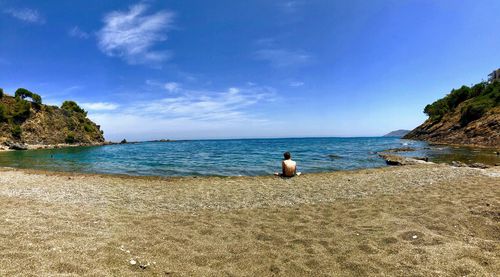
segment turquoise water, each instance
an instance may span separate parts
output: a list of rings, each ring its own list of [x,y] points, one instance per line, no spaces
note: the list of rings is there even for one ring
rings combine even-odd
[[[249,175],[267,175],[279,170],[283,152],[290,151],[293,159],[298,162],[299,170],[306,173],[378,167],[386,166],[384,160],[378,157],[377,152],[392,148],[409,147],[418,149],[418,151],[404,154],[409,155],[424,156],[439,159],[439,154],[455,153],[451,148],[429,148],[426,143],[395,138],[375,137],[373,138],[301,138],[277,139],[208,140],[183,141],[169,142],[146,142],[134,144],[100,146],[96,147],[80,147],[45,150],[17,151],[0,153],[0,166],[41,169],[46,170],[148,176],[189,176],[212,175],[228,176]],[[469,158],[465,152],[463,157]]]

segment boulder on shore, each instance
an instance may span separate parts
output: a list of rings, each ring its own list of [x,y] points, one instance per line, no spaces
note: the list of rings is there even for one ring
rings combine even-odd
[[[12,142],[6,142],[4,143],[9,149],[14,150],[28,150],[28,146],[24,144],[20,143]]]
[[[467,164],[463,162],[457,161],[452,161],[451,164],[452,166],[457,167],[465,167],[476,168],[483,169],[490,168],[491,166],[481,163],[475,162],[477,163]]]

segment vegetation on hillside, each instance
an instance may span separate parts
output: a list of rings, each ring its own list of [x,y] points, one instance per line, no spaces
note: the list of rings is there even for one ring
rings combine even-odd
[[[86,143],[99,142],[104,140],[100,127],[87,118],[87,112],[83,109],[74,101],[65,101],[60,108],[56,106],[43,105],[41,96],[26,89],[20,88],[15,91],[14,97],[4,94],[4,90],[0,88],[0,142],[12,140],[17,141],[34,141],[38,143]]]
[[[438,100],[433,103],[426,106],[424,111],[429,117],[431,121],[436,122],[440,121],[443,117],[445,115],[456,110],[460,106],[460,112],[461,116],[460,121],[461,125],[465,126],[469,123],[483,116],[486,112],[492,108],[500,105],[500,82],[496,81],[491,83],[483,82],[475,85],[471,87],[463,86],[459,89],[453,90],[443,98]]]
[[[79,107],[77,103],[73,101],[64,101],[61,107],[61,109],[62,109],[69,112],[73,112],[81,114],[85,116],[87,116],[87,112],[83,109],[80,107]]]

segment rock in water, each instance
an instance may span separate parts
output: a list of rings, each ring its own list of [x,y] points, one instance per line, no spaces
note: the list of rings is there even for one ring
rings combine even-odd
[[[395,153],[400,152],[412,152],[417,150],[415,148],[407,147],[403,147],[401,148],[394,148],[383,151],[386,152],[391,152]]]
[[[337,155],[333,154],[328,154],[328,157],[333,160],[338,159],[342,158],[341,157]]]
[[[379,156],[385,160],[387,165],[397,166],[412,165],[426,163],[428,162],[428,158],[424,157],[406,157],[395,155],[383,153],[379,154]]]

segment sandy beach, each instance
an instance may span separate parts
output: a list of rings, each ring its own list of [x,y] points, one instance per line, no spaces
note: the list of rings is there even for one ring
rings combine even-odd
[[[403,276],[494,276],[500,274],[500,168],[481,169],[457,168],[444,165],[417,165],[409,166],[303,175],[292,180],[273,177],[211,177],[155,178],[55,173],[4,168],[0,171],[0,276],[75,276],[80,275],[103,276],[351,276],[378,275]]]

